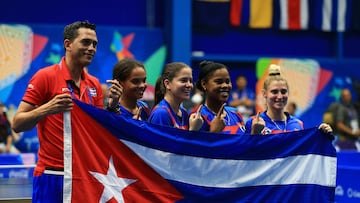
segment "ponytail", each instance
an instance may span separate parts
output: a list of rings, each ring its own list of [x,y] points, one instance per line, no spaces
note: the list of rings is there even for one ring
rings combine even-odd
[[[161,75],[157,80],[155,86],[154,104],[153,106],[155,106],[164,98],[165,92],[165,86],[163,82],[163,78]]]
[[[166,91],[164,80],[169,79],[167,80],[172,81],[175,76],[184,68],[189,67],[189,66],[184,63],[180,62],[173,62],[166,64],[163,71],[161,76],[157,79],[155,86],[154,105],[155,106],[164,98]]]

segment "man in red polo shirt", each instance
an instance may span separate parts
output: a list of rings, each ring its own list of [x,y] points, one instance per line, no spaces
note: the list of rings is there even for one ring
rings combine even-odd
[[[98,41],[96,33],[96,25],[92,24],[87,21],[82,22],[78,21],[68,25],[64,29],[64,42],[65,54],[60,63],[40,69],[30,80],[24,96],[13,119],[13,128],[15,132],[30,130],[37,124],[40,147],[38,154],[38,162],[34,171],[33,190],[33,202],[63,202],[63,186],[64,150],[63,127],[63,112],[71,111],[73,107],[72,98],[77,99],[103,109],[103,93],[98,79],[86,72],[87,71],[83,69],[91,63],[96,51]],[[117,105],[122,89],[117,81],[111,80],[110,95],[112,101],[110,108],[111,109]]]

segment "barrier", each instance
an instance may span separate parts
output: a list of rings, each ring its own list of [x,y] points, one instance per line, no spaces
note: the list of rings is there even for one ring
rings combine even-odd
[[[31,200],[32,192],[32,182],[33,172],[35,165],[35,154],[31,153],[26,153],[24,154],[0,154],[0,201],[4,200],[8,201],[13,200]]]
[[[360,202],[360,152],[344,151],[337,154],[338,159],[337,172],[337,185],[335,191],[335,199],[337,203],[356,203]]]

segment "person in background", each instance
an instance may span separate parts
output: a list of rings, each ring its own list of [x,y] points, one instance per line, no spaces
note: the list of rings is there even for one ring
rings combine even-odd
[[[142,120],[146,121],[149,117],[150,111],[148,104],[140,100],[142,98],[145,91],[147,87],[146,78],[146,73],[144,65],[140,62],[133,59],[123,59],[118,62],[114,65],[113,72],[113,79],[119,81],[119,82],[123,88],[123,92],[120,101],[120,111],[121,115],[127,116],[138,120]]]
[[[185,130],[197,130],[201,125],[202,120],[197,117],[189,117],[187,110],[182,106],[182,102],[186,100],[190,99],[190,95],[193,88],[193,81],[192,70],[187,64],[180,62],[174,62],[166,64],[161,76],[157,80],[155,87],[155,95],[154,106],[151,112],[148,122],[165,126],[169,126]]]
[[[245,124],[242,116],[238,109],[230,106],[226,106],[232,87],[231,81],[228,69],[224,64],[214,62],[210,61],[202,61],[200,64],[200,69],[197,84],[196,82],[196,87],[204,93],[204,101],[203,105],[199,107],[198,113],[193,113],[192,115],[200,114],[201,118],[204,120],[202,125],[199,131],[218,132],[230,134],[244,134],[245,130]]]
[[[8,119],[6,112],[6,106],[1,101],[0,104],[0,153],[20,153],[13,144],[14,140],[12,133],[11,125]]]
[[[247,86],[247,78],[243,75],[239,75],[236,80],[236,90],[232,91],[229,98],[228,103],[228,105],[234,107],[238,108],[238,109],[246,121],[251,115],[255,114],[254,113],[255,107],[255,92],[249,88]]]
[[[201,105],[203,104],[204,100],[204,92],[200,90],[196,87],[195,88],[194,93],[192,97],[191,98],[191,103],[193,104],[191,108],[190,107],[190,112],[191,114],[196,112]]]
[[[281,76],[280,70],[280,66],[274,65],[269,67],[269,76],[264,82],[262,94],[266,101],[267,109],[263,112],[251,117],[246,123],[246,133],[265,134],[271,134],[302,130],[304,129],[303,122],[299,119],[291,115],[285,111],[289,96],[289,86],[287,80]],[[318,128],[322,130],[327,133],[332,133],[333,131],[330,125],[323,122]],[[262,125],[261,129],[256,129],[252,128],[255,124]]]
[[[63,113],[72,110],[74,105],[72,99],[76,99],[103,109],[103,96],[101,86],[99,80],[88,73],[85,69],[92,61],[95,55],[98,43],[96,32],[96,25],[86,21],[78,21],[65,26],[63,34],[64,39],[63,43],[65,51],[65,56],[61,59],[60,63],[43,68],[36,72],[30,80],[24,95],[13,118],[13,130],[18,133],[19,132],[30,130],[37,124],[40,147],[38,151],[38,161],[34,170],[32,202],[63,202],[64,158],[64,130]],[[109,80],[111,92],[110,96],[112,101],[109,105],[110,108],[117,106],[121,91],[121,87],[117,81]]]
[[[290,102],[288,103],[286,108],[288,113],[293,116],[296,116],[297,104],[294,102]]]
[[[336,148],[339,150],[360,150],[357,140],[358,140],[360,136],[359,120],[359,112],[356,111],[355,105],[352,101],[352,92],[346,88],[341,90],[341,97],[339,105],[337,107],[334,117],[336,129],[338,137],[336,144]]]

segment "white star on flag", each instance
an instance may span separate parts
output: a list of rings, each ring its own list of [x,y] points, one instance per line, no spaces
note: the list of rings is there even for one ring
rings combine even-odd
[[[95,177],[104,187],[104,190],[101,197],[99,201],[100,203],[104,203],[114,197],[119,203],[124,203],[123,195],[122,194],[122,190],[132,183],[137,181],[138,180],[123,178],[119,178],[117,175],[116,170],[114,166],[112,157],[110,157],[109,163],[109,167],[106,175],[96,172],[89,171],[89,173]]]

